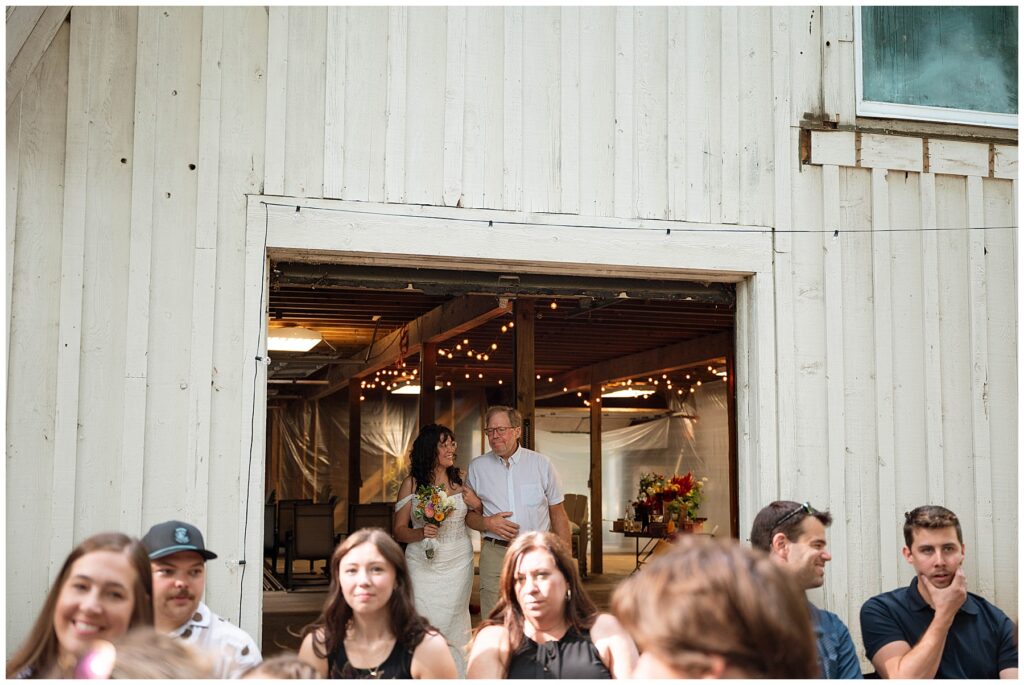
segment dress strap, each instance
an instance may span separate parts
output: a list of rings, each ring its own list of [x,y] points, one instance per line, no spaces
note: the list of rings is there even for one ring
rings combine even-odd
[[[413,492],[395,503],[395,511],[399,510],[408,503],[411,502],[415,495]]]

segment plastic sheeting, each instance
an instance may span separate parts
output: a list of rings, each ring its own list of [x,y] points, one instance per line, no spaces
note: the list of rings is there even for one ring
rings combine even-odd
[[[610,531],[611,520],[625,515],[628,502],[636,498],[640,473],[652,471],[666,475],[692,470],[696,477],[708,477],[701,514],[707,518],[706,532],[718,528],[718,535],[729,534],[728,423],[725,382],[704,384],[680,403],[673,394],[670,406],[675,415],[602,431],[603,533],[605,551],[629,551],[635,542]],[[344,503],[348,482],[348,417],[347,396],[314,402],[297,402],[271,413],[269,420],[267,491],[275,490],[278,498],[310,498],[321,502],[336,494]],[[408,456],[415,434],[418,416],[417,396],[392,396],[364,401],[361,408],[361,502],[394,501],[401,481],[408,473]],[[589,495],[589,437],[586,420],[573,421],[571,431],[560,430],[566,423],[553,417],[537,416],[536,449],[550,458],[560,476],[564,492]],[[439,402],[437,422],[453,426],[459,445],[457,463],[462,468],[488,448],[482,432],[484,401],[481,392],[444,394]],[[346,530],[347,507],[341,506],[336,513],[336,529]],[[617,422],[607,415],[605,426]]]

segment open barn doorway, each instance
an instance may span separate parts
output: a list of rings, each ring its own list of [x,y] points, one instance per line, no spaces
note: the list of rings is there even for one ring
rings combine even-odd
[[[488,448],[482,431],[484,410],[494,403],[520,407],[527,420],[524,440],[553,460],[566,492],[581,496],[584,505],[575,513],[581,569],[600,577],[606,554],[633,559],[638,540],[612,530],[615,520],[630,515],[642,473],[686,474],[708,479],[699,513],[706,533],[738,534],[734,384],[735,285],[647,279],[599,278],[499,271],[460,271],[270,260],[267,339],[288,338],[297,349],[306,338],[309,350],[270,350],[267,383],[266,477],[268,542],[268,552],[277,554],[268,588],[275,582],[291,587],[295,612],[283,611],[293,632],[302,613],[312,620],[318,587],[325,590],[324,558],[334,539],[362,525],[388,526],[399,483],[408,471],[408,452],[421,424],[435,421],[452,427],[459,444],[457,464],[463,467]],[[322,531],[319,542],[296,545],[296,525]],[[265,616],[264,646],[272,651],[283,636]],[[329,528],[310,523],[314,514],[329,517]],[[265,601],[265,611],[272,612],[277,601]]]

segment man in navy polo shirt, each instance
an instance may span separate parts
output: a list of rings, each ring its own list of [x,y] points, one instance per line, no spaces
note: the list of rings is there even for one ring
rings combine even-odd
[[[903,555],[918,574],[908,586],[870,598],[861,609],[861,629],[867,655],[882,678],[948,678],[965,679],[1018,678],[1018,653],[1013,622],[1003,612],[983,598],[968,591],[963,569],[964,549],[961,526],[955,514],[941,506],[921,506],[905,515]]]

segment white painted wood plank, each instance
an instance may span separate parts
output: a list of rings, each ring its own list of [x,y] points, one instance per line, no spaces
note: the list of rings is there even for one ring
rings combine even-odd
[[[115,525],[118,520],[117,467],[122,459],[120,437],[115,429],[122,424],[123,408],[119,397],[108,402],[93,402],[86,399],[109,395],[111,388],[119,389],[123,379],[128,247],[130,224],[131,167],[119,160],[128,158],[132,145],[132,127],[112,123],[131,121],[134,110],[134,80],[136,56],[137,10],[133,8],[97,9],[90,49],[89,105],[88,192],[85,207],[81,325],[77,458],[77,468],[86,480],[78,479],[79,485],[90,482],[109,489],[111,497],[90,501],[87,497],[76,501],[74,533],[79,540],[99,528]],[[113,122],[105,126],[95,126],[96,121]]]
[[[323,195],[325,103],[326,37],[327,20],[325,7],[311,7],[291,6],[288,11],[288,35],[287,90],[285,144],[284,193],[301,197],[319,197]],[[354,153],[349,147],[346,157]]]
[[[742,78],[740,54],[739,9],[735,7],[721,7],[721,48],[720,52],[721,86],[721,222],[726,223],[738,223],[740,219],[741,192],[740,187],[741,142],[740,121],[740,112],[743,107],[740,92]],[[788,65],[788,55],[781,51],[772,63],[772,81],[769,85],[776,91],[778,100],[788,102],[788,73],[783,77],[776,65],[780,63]],[[781,45],[788,45],[788,25],[783,22],[771,22],[772,42],[781,41]],[[780,131],[778,127],[777,115],[772,117],[773,142],[779,134],[783,134],[783,141],[790,141],[788,126]],[[776,158],[776,164],[785,163],[790,155],[786,159]],[[779,82],[780,77],[785,78],[784,84]],[[777,108],[777,100],[773,107],[773,113]],[[777,169],[777,173],[784,173]]]
[[[707,18],[709,8],[689,6],[685,9],[686,42],[685,79],[687,90],[685,113],[686,139],[685,145],[686,183],[686,220],[711,222],[711,194],[708,190],[711,181],[710,166],[710,134],[704,97],[693,97],[694,88],[706,87],[709,70],[707,42],[711,39]]]
[[[878,545],[881,552],[879,574],[880,587],[894,587],[898,585],[897,572],[897,558],[892,552],[900,547],[898,529],[894,522],[900,520],[896,502],[896,475],[895,424],[893,389],[894,370],[892,250],[889,231],[891,227],[889,212],[888,172],[884,169],[873,169],[871,173],[872,231],[871,257],[874,337],[874,386],[878,488]]]
[[[879,477],[876,415],[877,409],[874,385],[876,378],[876,360],[874,348],[874,306],[872,271],[872,234],[862,229],[872,225],[872,173],[867,169],[847,168],[840,170],[841,271],[844,384],[842,391],[844,404],[845,498],[846,541],[841,564],[846,575],[845,587],[836,593],[837,603],[834,607],[842,616],[853,634],[860,634],[859,610],[863,597],[872,596],[881,560],[878,547]]]
[[[6,68],[10,69],[12,63],[33,30],[46,8],[42,6],[14,6],[9,9],[6,25]]]
[[[777,385],[776,390],[777,411],[780,418],[778,429],[778,469],[780,482],[793,481],[789,476],[797,471],[795,429],[797,422],[786,417],[796,417],[795,356],[796,323],[794,310],[793,241],[794,214],[792,201],[793,179],[796,172],[792,167],[793,155],[789,153],[790,147],[798,138],[798,133],[790,128],[788,115],[790,80],[788,46],[789,36],[788,16],[785,10],[772,9],[771,38],[773,45],[781,46],[772,65],[772,90],[780,95],[774,100],[772,114],[773,148],[776,152],[776,166],[774,175],[775,237],[775,281]],[[723,8],[723,90],[739,65],[739,43],[726,48],[727,38],[735,31],[738,42],[738,27],[732,28],[731,8]],[[731,195],[730,187],[739,192],[739,169],[733,170],[723,152],[723,220],[732,213],[738,217],[739,197]],[[734,131],[739,127],[738,116],[732,124],[726,125],[726,112],[736,108],[729,104],[731,98],[739,99],[737,72],[737,88],[732,96],[723,94],[723,132]],[[723,150],[728,149],[730,136],[723,134]]]
[[[420,7],[409,8],[408,33],[407,109],[410,114],[407,118],[406,197],[408,202],[438,205],[443,203],[444,157],[444,135],[445,95],[443,86],[446,75],[446,10],[442,7]]]
[[[21,95],[19,94],[7,110],[6,129],[6,144],[7,150],[6,165],[6,293],[5,360],[7,378],[9,377],[10,365],[10,339],[12,324],[12,284],[16,243],[18,186],[20,153]]]
[[[265,149],[264,192],[271,195],[284,195],[285,161],[288,95],[289,23],[289,7],[273,6],[268,8],[269,16],[267,56],[266,140]]]
[[[634,42],[635,38],[634,7],[616,7],[615,58],[615,130],[614,215],[618,217],[636,216],[634,172],[635,168],[634,136],[635,126],[633,115],[634,111],[634,67],[635,55]]]
[[[824,256],[824,282],[825,336],[826,344],[825,369],[827,381],[828,475],[829,509],[847,516],[846,497],[847,440],[846,435],[845,363],[843,307],[842,240],[832,232],[840,229],[840,206],[841,202],[839,168],[834,165],[825,165],[822,170],[823,224],[826,233],[820,234]],[[846,566],[833,564],[830,574],[830,582],[825,590],[827,607],[849,616],[847,588],[849,576]],[[831,526],[829,535],[833,549],[848,549],[846,525]]]
[[[616,92],[607,85],[614,82],[616,70],[615,44],[616,22],[616,9],[611,7],[581,8],[579,45],[580,56],[579,121],[579,213],[593,216],[612,216],[614,211],[615,138],[616,134],[615,112]]]
[[[751,332],[757,341],[752,347],[756,359],[751,371],[754,376],[756,411],[756,433],[753,440],[759,465],[758,493],[760,502],[769,502],[777,498],[781,486],[778,455],[778,417],[775,390],[777,376],[775,339],[773,334],[775,327],[773,274],[770,270],[756,273],[753,279],[752,323]]]
[[[564,215],[406,205],[401,206],[321,200],[301,200],[302,211],[295,213],[296,198],[269,198],[272,244],[282,257],[304,253],[307,259],[330,250],[352,251],[354,245],[366,240],[359,251],[386,253],[373,258],[385,263],[395,244],[406,244],[407,254],[427,255],[433,268],[480,268],[478,256],[491,253],[496,240],[509,248],[511,254],[534,254],[536,263],[530,268],[543,270],[540,264],[550,264],[554,274],[577,268],[579,252],[585,248],[594,257],[581,273],[613,277],[624,273],[604,268],[609,265],[643,264],[654,273],[661,268],[690,270],[701,264],[699,280],[737,280],[736,276],[715,275],[716,270],[746,274],[771,269],[771,232],[763,227],[734,226],[729,232],[715,232],[715,225],[602,217],[575,217],[568,226]],[[528,262],[506,259],[508,269]],[[436,235],[448,236],[442,244],[437,241]]]
[[[192,321],[189,361],[187,455],[189,468],[194,474],[192,481],[197,492],[210,492],[210,476],[211,386],[213,363],[213,333],[215,314],[218,210],[220,187],[221,120],[223,39],[225,30],[235,30],[228,22],[224,8],[207,7],[203,10],[201,34],[201,84],[199,108],[198,153],[196,215],[196,233],[193,262]],[[198,512],[195,524],[208,531],[209,511],[204,508]]]
[[[944,448],[943,473],[944,492],[941,496],[946,505],[964,520],[976,521],[977,503],[974,496],[975,479],[971,422],[972,410],[972,360],[970,320],[969,234],[963,229],[968,223],[965,178],[946,175],[936,175],[936,212],[938,229],[947,229],[938,231],[939,313],[939,329],[942,348],[942,368],[939,376],[942,386],[942,427]],[[968,578],[977,579],[981,565],[990,561],[968,555],[963,563]],[[967,549],[976,548],[976,525],[964,532]]]
[[[766,488],[759,472],[761,460],[757,458],[755,444],[755,413],[752,368],[754,344],[753,318],[751,314],[753,295],[751,279],[745,279],[736,284],[736,352],[735,367],[737,404],[736,409],[738,470],[736,486],[739,492],[740,506],[740,531],[749,530],[756,512],[763,506],[761,502],[773,500],[777,485],[773,483]]]
[[[504,10],[504,75],[503,168],[504,176],[503,207],[510,210],[519,209],[523,206],[523,185],[522,180],[523,154],[523,8],[507,7]]]
[[[66,6],[56,6],[46,8],[18,53],[7,69],[6,89],[7,94],[6,107],[10,107],[14,99],[22,89],[48,48],[67,16],[70,8]]]
[[[559,164],[561,115],[560,110],[560,9],[547,7],[530,7],[523,11],[523,100],[525,104],[523,111],[523,209],[527,211],[560,212],[561,179]]]
[[[923,260],[922,264],[923,294],[925,383],[924,392],[926,439],[925,451],[929,502],[943,497],[945,493],[943,472],[944,448],[942,411],[943,405],[941,375],[943,365],[940,332],[940,280],[939,259],[936,206],[935,177],[934,173],[922,173],[920,177],[920,215],[921,219]]]
[[[345,112],[347,100],[346,86],[347,82],[346,57],[347,49],[347,8],[331,5],[327,10],[325,83],[323,197],[341,198],[344,179],[345,155]]]
[[[23,226],[17,237],[17,250],[8,247],[8,278],[13,280],[7,316],[8,347],[5,403],[7,460],[5,510],[8,529],[18,533],[6,535],[7,560],[36,559],[38,563],[8,563],[6,577],[6,624],[9,654],[15,646],[12,637],[27,635],[45,597],[50,581],[46,561],[50,552],[51,518],[53,488],[55,409],[58,395],[57,378],[63,211],[68,90],[70,25],[63,25],[8,113],[7,164],[9,238],[15,222]]]
[[[822,73],[823,47],[821,6],[811,6],[787,7],[786,17],[782,19],[791,29],[789,50],[792,78],[790,93],[791,100],[789,116],[791,125],[798,125],[806,113],[819,113],[824,111],[822,83]]]
[[[746,8],[740,19],[739,40],[743,47],[740,63],[740,148],[739,223],[767,224],[773,221],[773,187],[772,178],[773,133],[771,119],[764,114],[773,108],[772,80],[771,9],[767,7]],[[712,140],[735,133],[722,131],[722,136],[713,136]],[[713,182],[718,182],[713,174]]]
[[[1007,296],[989,297],[987,328],[989,375],[989,422],[991,438],[992,497],[993,513],[991,524],[979,524],[978,535],[993,535],[1000,542],[993,547],[992,566],[996,580],[995,593],[988,598],[999,607],[1006,607],[1011,619],[1018,620],[1018,592],[1019,580],[1016,572],[1020,542],[1013,536],[999,535],[999,531],[1015,529],[1018,525],[1019,451],[1018,422],[1019,400],[1017,388],[1018,374],[1018,295],[1008,296],[1016,291],[1016,270],[1017,252],[1015,229],[999,230],[985,230],[985,266],[986,288],[991,292],[1002,292]],[[1008,226],[1018,223],[1013,190],[1014,182],[1003,180],[985,180],[984,185],[984,222],[986,226]],[[986,531],[981,525],[991,525],[991,531]]]
[[[667,119],[668,135],[666,144],[667,152],[667,179],[669,199],[669,219],[684,220],[687,215],[688,182],[686,177],[687,169],[687,103],[689,96],[685,77],[687,56],[686,8],[677,6],[668,7],[667,57],[669,78],[667,93]]]
[[[463,145],[464,129],[466,73],[466,38],[467,20],[465,7],[450,6],[447,11],[447,41],[444,122],[444,140],[443,163],[444,171],[442,200],[445,206],[462,206]]]
[[[892,136],[866,133],[861,136],[860,165],[865,167],[919,172],[923,171],[923,152],[924,148],[920,138],[905,136]]]
[[[387,7],[351,7],[347,9],[348,23],[346,70],[346,82],[344,146],[345,150],[342,198],[356,200],[383,201],[385,196],[385,171],[387,107],[387,45],[389,18]],[[438,80],[431,86],[436,92],[442,88],[441,76],[437,76]],[[435,172],[438,185],[441,171],[439,165]]]
[[[707,176],[705,194],[708,198],[710,212],[709,219],[712,223],[721,223],[721,141],[722,137],[721,122],[721,110],[722,106],[721,91],[722,80],[720,70],[721,47],[720,7],[705,8],[705,32],[703,86],[704,121],[707,127],[705,141],[703,145],[704,159]],[[766,89],[770,81],[770,66],[766,63],[767,71],[762,74]],[[766,117],[762,117],[761,121],[770,139],[770,120]],[[767,24],[760,28],[761,33],[767,39]],[[770,215],[758,223],[767,224],[771,222]],[[766,201],[772,201],[770,195]]]
[[[838,54],[840,83],[839,96],[839,105],[840,121],[847,125],[855,123],[856,117],[856,57],[854,41],[854,22],[853,18],[854,6],[835,6],[838,11],[838,40],[839,50]]]
[[[811,164],[843,166],[856,166],[856,159],[855,134],[849,131],[811,131]]]
[[[147,382],[149,395],[146,404],[146,444],[150,449],[143,476],[143,519],[145,524],[176,517],[193,520],[205,518],[209,503],[209,491],[197,483],[197,465],[181,459],[188,453],[189,392],[193,317],[192,298],[187,295],[194,288],[197,204],[198,191],[196,170],[199,151],[199,134],[202,33],[203,18],[201,8],[165,8],[158,11],[160,39],[158,46],[158,72],[153,179],[155,194],[152,219],[151,252],[160,258],[152,260],[150,275],[150,309]]]
[[[561,147],[559,154],[560,167],[559,176],[561,185],[560,210],[564,213],[578,213],[580,209],[580,151],[581,135],[580,106],[580,19],[581,7],[563,7],[561,13],[560,95],[560,132],[559,139]],[[587,145],[594,143],[589,139]]]
[[[141,497],[145,458],[145,429],[149,332],[152,225],[155,191],[154,187],[160,32],[159,12],[157,8],[140,9],[138,21],[134,136],[132,154],[132,179],[126,319],[125,323],[124,412],[122,422],[121,453],[126,456],[121,462],[121,487],[119,511],[120,527],[124,530],[143,530],[143,503]]]
[[[824,111],[833,121],[851,125],[855,120],[854,47],[852,38],[853,22],[851,7],[825,6],[820,9],[822,13],[822,72]]]
[[[635,59],[633,76],[636,174],[634,179],[637,216],[660,219],[669,218],[668,193],[667,150],[665,142],[668,134],[667,105],[668,66],[667,61],[667,7],[637,7],[634,12]]]
[[[1003,145],[994,145],[993,176],[997,178],[1008,179],[1016,179],[1018,171],[1018,150],[1017,146]]]
[[[68,118],[64,189],[64,216],[61,249],[60,305],[59,312],[53,467],[52,471],[48,578],[54,578],[73,542],[76,495],[76,478],[78,455],[78,424],[85,233],[88,175],[91,47],[95,9],[75,9],[72,17],[68,85]]]
[[[988,328],[989,324],[989,302],[986,263],[986,231],[982,230],[985,225],[983,179],[978,176],[968,176],[967,181],[967,224],[970,229],[968,236],[969,325],[971,354],[970,375],[975,516],[976,520],[976,553],[980,562],[993,559],[995,545],[993,525],[993,481],[990,406],[991,400]],[[978,593],[991,598],[995,591],[995,571],[993,563],[978,563]]]
[[[467,12],[466,51],[465,67],[466,73],[462,180],[463,204],[470,207],[501,208],[503,185],[502,155],[503,149],[503,58],[504,16],[501,7],[468,7]]]
[[[225,25],[233,28],[223,33],[221,56],[221,122],[219,204],[222,214],[218,227],[215,309],[212,361],[209,452],[210,516],[205,532],[209,542],[217,541],[222,563],[212,568],[207,584],[207,595],[216,606],[213,610],[237,623],[257,640],[262,620],[262,583],[253,561],[260,558],[262,518],[248,516],[248,538],[238,538],[244,499],[248,493],[250,505],[259,506],[263,500],[262,486],[247,493],[238,457],[240,446],[239,400],[244,385],[252,382],[252,366],[242,367],[240,356],[243,338],[250,333],[243,330],[243,310],[245,279],[246,195],[259,192],[262,176],[250,170],[263,168],[263,153],[267,55],[268,18],[263,6],[226,8]],[[250,471],[260,474],[264,473],[262,452],[254,453]],[[242,568],[232,561],[241,556],[250,562]]]
[[[389,202],[405,202],[406,117],[407,111],[406,98],[407,40],[408,26],[407,7],[388,7],[388,16],[386,72],[387,87],[385,155],[385,199]]]
[[[988,144],[959,141],[931,139],[927,142],[930,167],[930,173],[940,174],[988,176]]]

